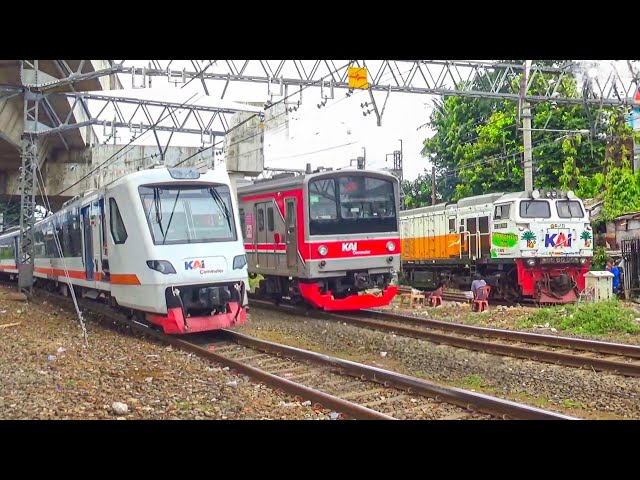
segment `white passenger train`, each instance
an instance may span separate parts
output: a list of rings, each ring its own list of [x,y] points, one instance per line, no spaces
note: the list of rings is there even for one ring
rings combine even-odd
[[[236,199],[231,193],[229,177],[225,170],[212,170],[202,174],[191,168],[154,168],[130,174],[103,188],[89,192],[65,203],[60,211],[38,222],[34,229],[34,276],[38,282],[46,281],[68,295],[65,265],[71,281],[86,297],[107,299],[112,305],[130,309],[138,318],[159,326],[167,333],[189,333],[220,329],[245,322],[248,284],[245,252],[238,220]],[[16,276],[19,259],[19,231],[0,234],[0,272]],[[58,235],[64,258],[64,264],[56,246],[54,232]]]

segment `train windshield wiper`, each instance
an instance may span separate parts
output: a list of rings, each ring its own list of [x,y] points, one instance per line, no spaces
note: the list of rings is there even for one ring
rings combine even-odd
[[[157,186],[153,190],[153,197],[156,216],[156,223],[158,223],[159,228],[162,235],[165,236],[162,225],[162,208],[160,190]]]
[[[172,209],[170,217],[166,228],[166,232],[163,235],[163,239],[162,243],[164,246],[166,239],[166,237],[168,233],[169,229],[175,210],[176,205],[181,192],[181,190],[178,190]]]
[[[231,215],[225,203],[215,188],[209,188],[209,192],[223,213],[228,225],[229,231],[231,234],[233,231],[231,225]]]

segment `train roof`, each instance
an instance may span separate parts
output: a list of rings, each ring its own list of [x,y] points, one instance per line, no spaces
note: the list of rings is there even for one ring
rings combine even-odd
[[[369,176],[369,177],[389,179],[389,180],[398,179],[393,175],[384,171],[370,170],[344,169],[339,170],[327,170],[306,174],[289,174],[266,180],[260,180],[244,185],[238,186],[238,194],[250,194],[278,190],[296,188],[301,188],[306,183],[315,179],[348,175]]]
[[[76,203],[82,199],[86,199],[100,190],[107,188],[111,188],[128,183],[144,184],[151,183],[184,181],[184,183],[205,182],[227,184],[230,182],[228,173],[225,169],[211,170],[201,173],[196,169],[191,167],[180,168],[157,166],[156,167],[142,170],[128,174],[105,186],[97,189],[91,189],[84,192],[63,203],[63,209]]]
[[[486,194],[463,198],[455,202],[437,204],[432,206],[420,207],[413,209],[401,211],[401,216],[432,213],[448,209],[453,209],[481,205],[490,204],[518,199],[534,199],[535,197],[525,191],[518,192],[499,192]],[[567,192],[558,192],[557,196],[551,199],[556,199],[565,198]],[[539,198],[544,199],[550,197],[545,197],[541,194]],[[545,192],[543,189],[539,192]]]

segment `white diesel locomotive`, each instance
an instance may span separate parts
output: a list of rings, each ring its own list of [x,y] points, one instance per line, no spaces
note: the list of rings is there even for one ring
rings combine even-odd
[[[532,192],[497,193],[464,198],[455,203],[446,203],[404,211],[400,215],[403,275],[410,282],[432,284],[442,281],[457,288],[468,288],[472,273],[479,272],[492,287],[492,295],[510,300],[529,298],[541,303],[563,303],[575,301],[584,287],[584,274],[588,271],[593,252],[592,230],[582,202],[571,191],[540,190]]]

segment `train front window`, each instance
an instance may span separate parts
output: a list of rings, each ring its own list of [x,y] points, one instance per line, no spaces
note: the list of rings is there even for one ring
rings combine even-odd
[[[540,200],[525,200],[520,203],[520,217],[525,218],[550,218],[550,207],[548,201]]]
[[[138,187],[147,220],[155,245],[232,241],[236,240],[236,232],[229,189],[227,186],[203,187],[165,185],[152,187]]]
[[[397,223],[394,191],[392,182],[372,177],[360,176],[341,176],[343,177],[319,179],[309,183],[310,235],[317,235],[384,232],[397,231]]]
[[[560,200],[556,202],[558,215],[561,218],[582,218],[584,215],[580,202],[575,200]]]

